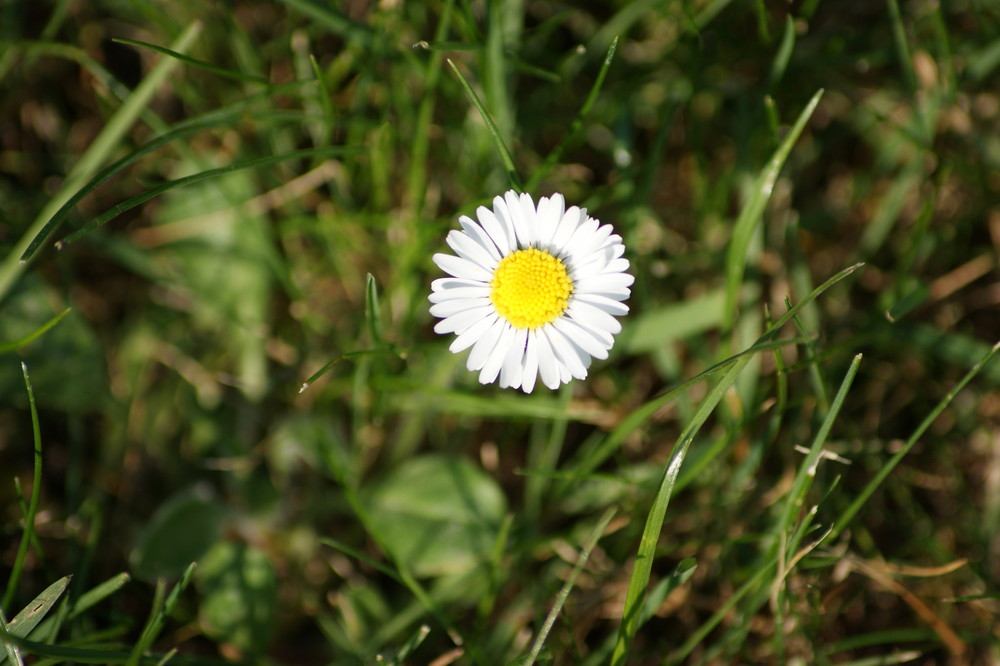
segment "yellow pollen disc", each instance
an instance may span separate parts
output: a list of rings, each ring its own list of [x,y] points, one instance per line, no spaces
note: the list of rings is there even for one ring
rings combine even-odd
[[[534,329],[556,320],[567,308],[569,298],[573,291],[573,285],[563,261],[543,249],[529,248],[514,252],[501,260],[494,273],[491,283],[491,299],[498,313],[518,329]]]

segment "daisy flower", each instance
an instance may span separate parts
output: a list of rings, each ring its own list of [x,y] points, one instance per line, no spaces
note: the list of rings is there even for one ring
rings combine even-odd
[[[434,254],[433,261],[450,277],[433,280],[430,314],[441,319],[433,329],[440,334],[456,334],[449,348],[454,354],[470,348],[467,369],[479,372],[479,382],[486,385],[499,379],[500,387],[518,388],[531,394],[538,378],[551,390],[573,379],[584,379],[593,358],[606,359],[621,325],[614,317],[625,315],[633,277],[626,272],[629,267],[621,237],[576,206],[566,207],[562,194],[541,198],[536,208],[531,196],[510,191],[494,199],[492,211],[483,206],[477,209],[478,222],[464,215],[458,219],[463,230],[451,230],[445,240],[456,254]]]

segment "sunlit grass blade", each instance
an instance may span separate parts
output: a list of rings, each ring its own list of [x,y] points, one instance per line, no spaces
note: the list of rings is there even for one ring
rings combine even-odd
[[[163,58],[149,73],[126,100],[122,106],[107,122],[102,130],[75,164],[59,188],[0,265],[0,302],[4,299],[14,282],[24,269],[24,264],[20,258],[54,213],[93,176],[118,145],[134,122],[150,103],[155,93],[179,63],[174,58]],[[201,23],[197,21],[190,24],[171,46],[172,50],[182,53],[192,45],[201,29]]]
[[[746,269],[747,253],[753,234],[761,218],[778,176],[791,150],[818,104],[823,93],[822,89],[815,93],[797,119],[787,135],[758,176],[753,186],[750,197],[744,206],[734,226],[726,260],[726,295],[723,313],[723,332],[727,333],[731,330],[736,317],[740,286]]]
[[[5,608],[10,608],[16,592],[25,558],[33,538],[35,527],[35,519],[38,509],[40,499],[43,463],[42,454],[42,444],[39,419],[34,393],[26,364],[22,361],[21,365],[23,378],[28,396],[32,427],[34,461],[33,483],[30,501],[24,519],[24,530],[18,550],[8,578],[7,585],[0,607]]]
[[[522,190],[519,177],[512,157],[492,117],[479,97],[451,59],[446,59],[473,104],[479,112],[490,134],[494,140],[496,147],[504,166],[511,186],[518,191]]]
[[[570,142],[576,138],[583,127],[583,123],[597,99],[611,65],[620,38],[616,36],[612,42],[586,99],[560,142],[546,157],[543,163],[533,172],[526,185],[526,190],[531,193],[559,161]]]
[[[263,77],[236,71],[221,67],[205,61],[200,60],[161,46],[142,41],[118,37],[114,37],[113,42],[146,48],[176,59],[184,63],[224,77],[251,83],[267,84],[268,80]]]
[[[542,625],[526,659],[523,663],[526,666],[531,666],[537,660],[547,638],[579,575],[615,513],[615,509],[612,507],[607,509],[598,522],[565,583],[559,593],[553,606]]]
[[[741,354],[702,402],[678,439],[670,460],[664,471],[644,528],[630,581],[617,642],[612,657],[612,664],[623,664],[637,628],[638,614],[649,580],[656,547],[666,510],[676,484],[682,463],[693,438],[726,392],[732,387],[740,373],[752,357],[752,354]],[[794,316],[797,310],[858,268],[858,264],[842,271],[819,287],[803,300],[791,308],[766,331],[760,341],[765,341]]]
[[[0,354],[10,352],[21,348],[29,344],[39,338],[62,320],[72,309],[67,307],[65,310],[51,319],[36,330],[17,340],[5,343],[0,343]]]
[[[803,339],[773,341],[772,337],[787,323],[821,294],[863,266],[860,262],[841,271],[816,288],[800,301],[791,306],[786,312],[768,327],[757,343],[736,355],[722,361],[679,386],[633,410],[595,450],[582,450],[568,468],[582,474],[588,474],[610,457],[633,431],[644,423],[659,409],[668,403],[689,387],[709,376],[726,369],[746,355],[778,348],[785,345],[799,342]]]
[[[729,369],[710,391],[700,405],[678,439],[669,462],[664,471],[651,508],[648,514],[630,579],[617,640],[611,659],[612,666],[620,666],[625,663],[632,642],[639,625],[639,614],[647,589],[665,514],[687,451],[695,436],[725,394],[735,383],[740,374],[753,356],[743,354]]]
[[[128,199],[120,203],[93,219],[61,241],[68,244],[75,241],[123,213],[170,190],[216,178],[244,169],[257,168],[291,160],[342,155],[359,152],[361,148],[343,147],[320,147],[293,151],[277,155],[273,155],[247,160],[223,167],[211,169],[167,182]]]
[[[936,405],[896,453],[882,465],[874,476],[835,521],[831,538],[835,538],[843,532],[861,508],[923,435],[963,388],[990,363],[1000,350],[1000,341],[991,348],[991,349]]]

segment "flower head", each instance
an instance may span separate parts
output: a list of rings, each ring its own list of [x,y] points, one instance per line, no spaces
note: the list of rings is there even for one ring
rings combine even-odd
[[[531,393],[539,376],[543,384],[552,390],[574,378],[584,379],[593,358],[605,359],[621,326],[614,317],[625,315],[633,277],[626,272],[629,267],[621,237],[576,206],[567,207],[561,194],[541,198],[536,208],[531,196],[510,191],[494,198],[492,211],[482,206],[477,209],[478,222],[464,215],[458,219],[463,230],[451,230],[445,240],[457,255],[435,254],[432,260],[451,277],[433,280],[430,313],[441,319],[434,328],[438,334],[457,334],[449,349],[455,354],[471,347],[466,367],[471,371],[479,371],[479,381],[486,385],[499,379],[500,385]]]

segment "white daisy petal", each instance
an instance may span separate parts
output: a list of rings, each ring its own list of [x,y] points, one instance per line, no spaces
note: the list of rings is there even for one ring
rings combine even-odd
[[[609,346],[600,339],[593,335],[570,318],[564,318],[554,321],[552,326],[583,351],[593,357],[602,360],[607,359]]]
[[[519,388],[523,380],[523,360],[525,351],[528,329],[518,329],[514,340],[505,358],[501,369],[500,380],[501,387]]]
[[[582,301],[575,299],[567,309],[567,313],[580,324],[590,328],[594,328],[614,334],[620,333],[621,328],[620,323],[613,317],[597,307]]]
[[[495,314],[491,314],[477,322],[458,335],[449,347],[449,351],[456,353],[463,351],[481,340],[483,336],[488,330],[493,325],[499,320],[499,316]]]
[[[492,277],[492,273],[486,269],[468,260],[455,256],[438,253],[433,256],[433,261],[445,272],[455,277],[478,280],[485,282],[489,282]]]
[[[458,287],[443,291],[433,291],[428,298],[433,304],[455,299],[482,298],[488,298],[490,294],[490,287],[477,283],[478,286]]]
[[[560,255],[564,255],[564,247],[566,243],[580,224],[586,219],[586,212],[575,206],[571,206],[565,212],[560,220],[549,244],[552,249]]]
[[[537,344],[534,339],[536,331],[531,329],[527,334],[523,368],[521,378],[521,390],[525,393],[532,393],[535,384],[538,370],[538,353]]]
[[[565,211],[565,200],[561,194],[557,193],[549,197],[542,197],[539,202],[537,211],[538,219],[538,230],[536,236],[536,241],[540,247],[549,247],[553,235]]]
[[[496,346],[503,331],[507,326],[506,322],[502,318],[496,317],[491,325],[480,336],[478,340],[474,345],[467,360],[467,369],[471,371],[477,371],[482,368],[490,354]]]
[[[621,302],[595,293],[583,293],[576,296],[576,300],[585,302],[594,306],[613,316],[625,316],[629,311],[628,306]]]
[[[430,309],[430,314],[436,317],[445,318],[449,317],[459,312],[477,307],[488,306],[491,301],[487,298],[456,298],[434,304]]]
[[[434,254],[433,260],[449,277],[435,279],[431,285],[429,314],[441,319],[433,329],[440,334],[456,334],[449,348],[453,353],[468,350],[467,369],[477,373],[481,384],[493,383],[531,393],[539,382],[552,390],[573,379],[586,379],[593,359],[606,359],[621,325],[615,317],[629,313],[624,301],[630,296],[634,278],[627,273],[629,266],[621,236],[576,206],[567,207],[561,194],[540,198],[536,207],[531,196],[510,191],[493,199],[493,209],[477,208],[478,221],[464,215],[459,218],[461,230],[452,230],[444,240],[456,254]]]
[[[495,242],[480,224],[468,217],[463,215],[459,219],[460,224],[467,235],[484,247],[494,260],[498,261],[502,258]]]
[[[634,282],[633,276],[625,273],[610,273],[612,274],[588,275],[582,277],[577,280],[574,286],[577,293],[584,292],[590,292],[599,293],[609,290],[627,290]]]
[[[587,375],[587,371],[579,354],[577,348],[556,329],[550,325],[539,329],[541,333],[546,336],[550,345],[563,364],[568,370],[571,376],[578,379],[584,379]]]
[[[559,387],[560,383],[559,371],[555,354],[546,337],[541,332],[541,328],[535,331],[535,339],[538,349],[538,356],[539,372],[542,382],[549,388],[554,390]]]
[[[447,292],[451,290],[470,287],[486,287],[485,283],[481,281],[449,277],[447,278],[439,278],[432,281],[432,288],[433,292]]]
[[[585,246],[598,227],[598,222],[592,218],[588,218],[579,225],[563,246],[563,252],[572,255],[582,255],[586,249]]]
[[[477,208],[477,216],[484,230],[496,246],[502,256],[506,256],[512,252],[516,248],[512,248],[511,239],[505,228],[492,211],[485,207],[481,206]]]
[[[520,248],[518,243],[518,239],[510,210],[504,197],[496,196],[493,201],[493,212],[496,218],[500,223],[509,242],[512,252]]]
[[[439,334],[452,333],[460,334],[479,320],[495,313],[495,309],[491,306],[484,306],[460,312],[441,320],[434,328],[435,332]]]
[[[480,373],[479,380],[480,384],[488,384],[496,381],[506,355],[514,341],[515,335],[515,330],[512,326],[506,325],[502,328],[499,339],[496,345],[488,355]]]
[[[513,190],[510,190],[504,194],[504,200],[506,204],[506,210],[510,217],[510,222],[514,229],[518,242],[518,246],[521,248],[529,247],[533,242],[534,234],[530,232],[530,227],[535,226],[527,219],[529,214],[533,220],[535,213],[533,205],[529,204],[530,212],[525,208],[523,199]],[[502,213],[497,212],[498,216]]]
[[[492,257],[486,248],[465,233],[457,230],[451,230],[446,238],[447,244],[461,257],[469,260],[481,267],[491,270],[495,269],[498,261]]]

